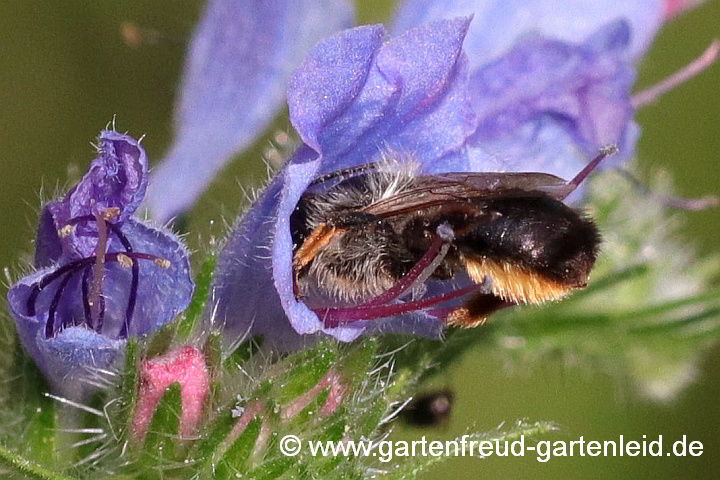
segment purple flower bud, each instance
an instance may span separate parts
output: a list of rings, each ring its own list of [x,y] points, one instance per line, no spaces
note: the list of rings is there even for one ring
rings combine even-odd
[[[188,304],[193,290],[187,250],[180,240],[167,231],[146,226],[130,216],[142,200],[147,184],[147,157],[141,145],[131,137],[112,131],[103,131],[99,137],[98,156],[91,163],[88,174],[62,198],[48,203],[43,210],[36,238],[36,266],[39,270],[19,280],[8,292],[9,305],[22,343],[54,387],[69,395],[79,395],[85,389],[76,382],[94,368],[108,368],[122,356],[128,336],[144,335],[173,320]]]

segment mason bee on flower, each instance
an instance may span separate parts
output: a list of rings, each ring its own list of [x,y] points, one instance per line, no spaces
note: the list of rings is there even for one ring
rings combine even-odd
[[[537,304],[562,298],[575,289],[585,287],[596,259],[601,238],[594,221],[562,202],[604,158],[616,151],[616,146],[605,147],[571,182],[545,173],[449,173],[422,175],[412,162],[379,162],[335,172],[316,179],[300,200],[291,218],[294,284],[295,295],[315,311],[327,327],[418,311],[437,317],[449,325],[470,327],[483,323],[492,312],[507,306],[524,303]]]

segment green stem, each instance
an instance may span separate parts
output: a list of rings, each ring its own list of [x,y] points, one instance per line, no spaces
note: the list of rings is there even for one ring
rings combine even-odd
[[[9,469],[33,479],[42,480],[75,480],[74,477],[67,476],[45,468],[27,459],[16,453],[9,450],[3,446],[0,446],[0,465],[3,465]]]

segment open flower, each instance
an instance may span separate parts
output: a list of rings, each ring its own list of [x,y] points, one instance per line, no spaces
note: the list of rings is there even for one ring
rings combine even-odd
[[[72,381],[86,376],[91,368],[107,368],[121,357],[127,337],[146,334],[170,321],[188,305],[193,290],[187,251],[182,243],[170,233],[147,226],[131,217],[143,198],[147,184],[148,165],[146,154],[139,142],[128,136],[114,131],[102,131],[99,138],[98,155],[92,162],[88,174],[62,198],[48,203],[43,209],[36,237],[35,267],[39,269],[15,283],[8,293],[9,305],[22,343],[54,387],[68,394],[83,390]]]
[[[291,121],[304,143],[235,228],[218,260],[213,320],[224,325],[230,340],[248,334],[260,334],[279,348],[294,348],[304,335],[322,332],[347,342],[368,331],[402,331],[431,336],[440,335],[445,325],[444,319],[419,306],[416,310],[368,320],[328,323],[296,295],[293,274],[293,245],[289,218],[314,179],[330,172],[377,161],[388,155],[415,162],[420,173],[511,171],[542,172],[572,179],[598,148],[609,143],[619,144],[621,152],[615,162],[632,157],[637,131],[632,122],[633,105],[630,92],[634,75],[632,60],[644,51],[663,19],[660,5],[649,20],[631,8],[624,17],[604,23],[605,17],[584,16],[570,36],[560,27],[542,33],[515,31],[514,41],[494,46],[493,55],[483,56],[473,47],[466,53],[462,47],[473,18],[444,20],[418,26],[386,42],[383,26],[365,26],[341,32],[317,45],[291,79],[288,94]],[[459,287],[449,282],[433,293],[443,293]],[[518,2],[526,14],[533,14],[529,3]],[[545,14],[549,15],[546,2],[540,2]],[[494,10],[496,22],[503,15]]]
[[[306,145],[300,148],[235,230],[219,260],[216,293],[218,304],[214,314],[237,336],[252,328],[252,333],[271,334],[273,341],[281,343],[293,336],[283,336],[277,319],[286,316],[296,333],[307,334],[323,331],[347,342],[369,328],[374,331],[405,331],[434,336],[441,334],[445,322],[421,309],[393,317],[328,326],[304,302],[296,300],[292,269],[293,245],[288,221],[299,200],[315,177],[337,170],[379,160],[386,154],[412,157],[422,173],[496,171],[503,167],[503,160],[478,147],[484,135],[504,130],[514,132],[545,105],[560,97],[556,104],[564,104],[573,94],[562,88],[564,82],[589,83],[594,80],[582,75],[588,68],[577,67],[577,59],[569,60],[572,65],[557,82],[548,71],[537,83],[535,105],[527,101],[528,90],[513,87],[515,83],[532,82],[532,74],[547,60],[568,61],[542,39],[522,44],[508,54],[525,62],[507,60],[506,65],[492,65],[500,76],[489,88],[481,75],[471,79],[462,46],[471,18],[440,21],[413,29],[385,43],[383,26],[367,26],[345,31],[319,44],[292,77],[288,96],[292,122]],[[621,22],[608,31],[606,39],[591,39],[592,47],[564,47],[570,54],[597,62],[606,55],[614,71],[630,68],[619,58],[611,56],[614,50],[622,49],[622,39],[627,39],[627,27]],[[606,93],[616,85],[615,96],[628,98],[628,85],[620,81],[605,88]],[[525,170],[542,170],[540,156],[528,157]],[[488,90],[487,109],[475,100]],[[542,92],[547,83],[552,96]],[[627,122],[628,114],[619,120]],[[601,105],[594,113],[601,114]]]

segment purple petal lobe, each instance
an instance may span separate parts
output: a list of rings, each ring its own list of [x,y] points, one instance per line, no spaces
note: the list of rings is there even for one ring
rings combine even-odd
[[[665,0],[643,0],[631,2],[619,1],[563,0],[405,0],[396,17],[392,31],[399,32],[438,19],[475,15],[465,43],[472,70],[495,58],[501,56],[523,36],[529,34],[536,34],[572,43],[582,42],[589,35],[611,21],[623,19],[629,23],[632,31],[632,42],[628,51],[629,58],[635,58],[643,54],[664,22]]]
[[[85,222],[72,228],[69,234],[62,237],[58,235],[58,231],[71,226],[73,219],[101,214],[106,210],[114,208],[119,212],[111,222],[122,222],[128,219],[135,211],[144,197],[147,186],[148,158],[139,142],[127,135],[107,130],[100,133],[98,148],[98,156],[92,161],[88,172],[77,185],[68,192],[63,199],[49,202],[45,207],[37,233],[37,247],[36,258],[37,266],[47,265],[52,261],[57,261],[59,252],[74,258],[87,257],[93,253],[97,243],[97,231],[94,222]]]
[[[258,335],[264,336],[265,343],[283,351],[296,349],[312,339],[300,335],[292,328],[285,315],[273,274],[271,253],[275,247],[273,237],[278,206],[287,176],[280,172],[266,188],[263,194],[235,227],[218,257],[213,287],[216,303],[208,306],[209,317],[215,326],[223,328],[226,347],[235,344],[240,340]],[[306,146],[294,155],[298,164],[307,164],[310,169],[317,165],[317,154]]]
[[[634,75],[631,66],[623,59],[630,33],[625,22],[617,22],[603,28],[583,45],[574,45],[538,37],[529,38],[520,43],[501,58],[488,64],[474,73],[470,81],[471,96],[474,108],[479,117],[478,129],[469,141],[470,145],[481,148],[505,161],[504,170],[541,171],[567,177],[569,168],[573,173],[601,146],[611,143],[626,145],[632,111],[629,95]],[[622,153],[630,154],[631,148]]]
[[[164,222],[173,215],[189,207],[231,156],[249,146],[266,127],[283,102],[287,81],[291,71],[318,40],[352,23],[353,12],[351,4],[346,0],[211,0],[197,29],[191,45],[176,113],[175,141],[165,159],[154,172],[147,203],[156,219]]]
[[[319,152],[321,147],[317,136],[323,128],[341,115],[356,97],[364,85],[376,51],[381,46],[384,30],[381,25],[359,27],[339,33],[315,46],[302,65],[293,74],[290,80],[288,94],[288,105],[294,127],[304,142]]]
[[[323,155],[320,174],[354,165],[371,162],[395,151],[410,152],[421,162],[434,160],[444,154],[462,148],[464,140],[475,128],[475,118],[466,96],[466,60],[462,52],[462,42],[470,19],[458,19],[451,21],[441,21],[415,29],[380,46],[378,41],[381,31],[378,27],[359,27],[340,34],[318,45],[311,54],[311,59],[295,72],[289,93],[291,104],[291,120],[307,144]],[[338,75],[336,57],[342,58],[340,50],[357,53],[353,68],[360,73],[345,77]],[[324,92],[329,92],[325,101],[319,100]],[[322,56],[326,51],[333,52],[329,57]]]
[[[361,334],[364,329],[354,325],[328,329],[324,329],[322,323],[314,313],[303,303],[296,300],[293,292],[292,257],[293,252],[289,224],[289,219],[302,194],[317,173],[320,160],[312,162],[290,164],[282,173],[286,181],[280,197],[277,213],[278,220],[274,226],[274,239],[272,251],[272,268],[274,280],[274,285],[279,295],[281,303],[295,331],[300,334],[311,334],[322,330],[342,341],[351,341]]]

